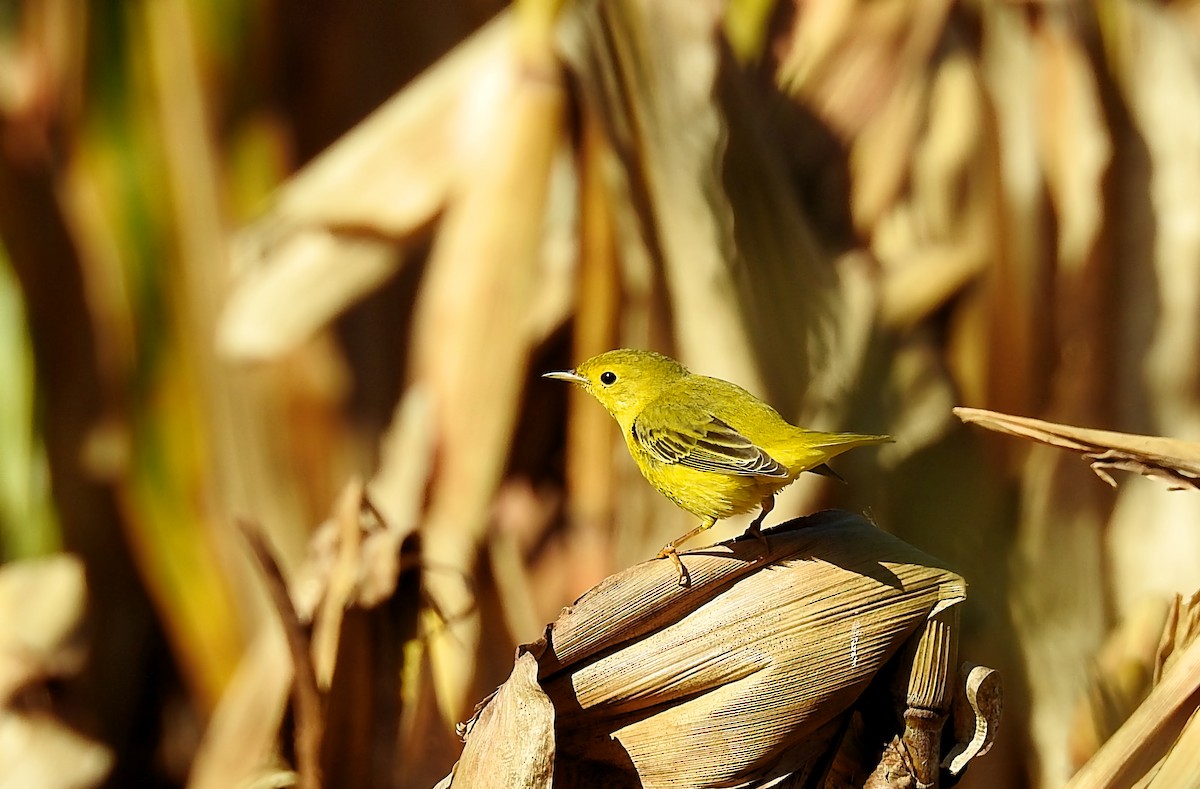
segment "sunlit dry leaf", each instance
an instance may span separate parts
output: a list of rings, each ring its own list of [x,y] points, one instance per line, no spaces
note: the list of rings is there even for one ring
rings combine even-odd
[[[555,751],[554,708],[538,683],[538,666],[535,654],[526,651],[518,657],[511,676],[492,697],[485,701],[465,729],[465,748],[448,781],[441,782],[438,786],[470,788],[477,787],[527,787],[531,789],[548,789],[552,784]]]
[[[618,326],[623,310],[622,289],[629,286],[621,280],[617,213],[632,210],[614,191],[618,159],[599,117],[591,112],[583,116],[579,158],[579,255],[573,320],[573,363],[622,345]],[[554,600],[556,589],[568,582],[580,584],[556,599],[571,599],[612,571],[612,543],[616,494],[614,467],[603,454],[614,440],[610,417],[582,390],[571,386],[568,396],[567,439],[565,464],[568,524],[567,559],[543,560],[531,572],[547,576],[534,581]],[[633,339],[630,344],[638,347],[647,344]]]
[[[236,359],[271,358],[295,345],[392,275],[402,261],[395,244],[427,228],[445,207],[467,166],[488,150],[492,140],[485,131],[502,107],[512,78],[507,62],[513,34],[505,14],[470,38],[352,130],[280,188],[267,215],[242,231],[234,246],[234,269],[243,277],[231,295],[219,327],[218,341],[223,354]]]
[[[1112,156],[1112,147],[1091,61],[1083,43],[1071,28],[1066,14],[1049,13],[1037,28],[1035,42],[1038,69],[1039,107],[1034,116],[1037,120],[1043,170],[1058,224],[1058,260],[1063,267],[1076,268],[1083,264],[1097,241],[1104,218],[1102,182]]]
[[[328,690],[334,672],[344,613],[353,601],[362,571],[360,567],[360,556],[363,534],[362,522],[364,509],[363,488],[361,481],[352,479],[343,491],[336,506],[331,525],[336,531],[337,554],[327,574],[319,612],[315,615],[311,638],[312,659],[317,682],[323,690]]]
[[[537,294],[552,171],[563,141],[564,85],[548,30],[540,38],[531,31],[550,22],[541,15],[544,5],[517,6],[523,36],[503,47],[485,75],[500,93],[477,118],[472,133],[487,142],[462,161],[471,176],[460,181],[438,229],[414,313],[413,378],[432,398],[437,468],[428,497],[429,505],[423,525],[423,559],[443,570],[428,577],[429,595],[445,611],[472,612],[474,603],[460,579],[470,576],[491,505],[509,454],[535,329],[528,318]],[[460,720],[466,710],[479,636],[479,618],[474,612],[434,628],[429,641],[438,699],[447,720]]]
[[[928,88],[925,131],[915,144],[907,193],[902,200],[893,195],[875,211],[875,220],[870,224],[871,246],[886,271],[881,309],[885,323],[904,328],[919,323],[982,272],[994,250],[996,194],[992,184],[992,132],[987,119],[988,106],[974,65],[963,55],[945,58]],[[892,149],[884,146],[875,155],[880,158],[895,156]],[[875,169],[874,161],[867,161],[863,167]]]
[[[850,3],[827,0],[823,2],[797,2],[793,27],[783,45],[776,79],[786,91],[803,99],[847,141],[856,138],[868,124],[888,114],[887,104],[919,85],[943,31],[951,2],[923,3],[916,14],[917,5],[907,1],[888,4]],[[908,141],[912,130],[897,129],[900,144]],[[899,154],[894,160],[901,162],[908,157]]]
[[[0,710],[0,789],[89,789],[100,785],[113,766],[114,755],[110,750],[84,737],[49,717],[23,716]]]
[[[1200,774],[1200,713],[1194,711],[1168,752],[1154,769],[1147,772],[1137,786],[1160,787],[1186,786]],[[1157,658],[1154,668],[1154,681],[1156,685],[1200,634],[1200,594],[1194,594],[1186,600],[1177,594],[1172,602],[1166,624],[1162,631]]]
[[[1195,786],[1200,775],[1200,709],[1196,709],[1188,720],[1168,752],[1153,770],[1147,772],[1144,780],[1135,785],[1135,789],[1150,787],[1154,789],[1171,789],[1175,787],[1184,787]]]
[[[219,353],[232,360],[253,361],[277,358],[309,337],[348,307],[378,287],[394,274],[399,264],[399,253],[392,244],[374,238],[335,233],[327,228],[314,226],[296,230],[280,242],[263,265],[247,266],[235,289],[231,293],[218,325],[217,343]],[[234,254],[264,256],[241,249]],[[243,238],[242,243],[250,243],[254,239]]]
[[[319,755],[325,727],[324,703],[315,672],[309,637],[294,608],[287,583],[268,543],[257,525],[243,520],[239,525],[257,564],[265,587],[283,631],[292,668],[292,693],[295,722],[294,743],[297,765],[297,786],[301,789],[321,789],[321,777]]]
[[[425,492],[433,466],[435,446],[433,407],[428,390],[418,385],[405,392],[395,410],[393,420],[380,442],[380,465],[369,485],[370,502],[383,516],[385,528],[382,533],[371,533],[364,542],[365,575],[360,580],[360,600],[369,607],[392,594],[399,571],[400,544],[419,524]]]
[[[1018,417],[975,408],[955,408],[954,412],[964,421],[979,424],[990,429],[1081,453],[1098,475],[1112,486],[1116,484],[1109,472],[1114,469],[1128,471],[1166,481],[1171,487],[1200,489],[1200,443],[1167,438],[1137,435],[1063,425],[1025,417]]]
[[[11,695],[28,682],[71,675],[81,668],[85,654],[81,631],[86,600],[83,566],[77,558],[67,555],[55,555],[42,559],[13,562],[0,567],[0,707],[6,705]]]
[[[411,668],[419,653],[411,649],[417,642],[417,620],[423,608],[415,541],[410,529],[402,530],[387,520],[364,494],[362,483],[354,479],[346,485],[333,514],[314,534],[306,562],[289,591],[297,611],[296,620],[311,624],[307,648],[312,658],[295,661],[314,673],[311,679],[319,693],[321,724],[308,738],[320,737],[321,774],[328,786],[364,786],[369,774],[398,771],[413,750],[412,738],[402,733],[406,709],[415,707],[425,676]],[[304,717],[313,713],[304,698],[313,695],[297,685],[296,718],[299,733],[303,733]],[[411,429],[408,417],[417,412],[410,401],[399,409],[398,425]],[[309,781],[302,758],[297,758],[299,784]],[[423,483],[425,472],[417,455],[409,459]],[[293,622],[286,625],[295,652],[299,639]],[[282,607],[280,619],[287,623],[291,613]]]
[[[1148,213],[1130,220],[1126,230],[1138,243],[1121,263],[1149,268],[1146,290],[1131,308],[1130,321],[1149,321],[1151,335],[1126,351],[1134,378],[1143,384],[1152,412],[1154,432],[1168,432],[1195,440],[1200,439],[1200,426],[1196,417],[1200,404],[1200,238],[1192,227],[1200,201],[1200,181],[1190,176],[1200,168],[1200,60],[1196,59],[1196,30],[1180,23],[1181,7],[1126,1],[1098,7],[1105,10],[1103,30],[1110,68],[1148,161],[1149,174],[1144,175]]]
[[[1184,652],[1200,635],[1200,592],[1185,600],[1181,595],[1176,595],[1171,604],[1158,646],[1153,669],[1153,684],[1161,682],[1164,674]]]
[[[982,30],[978,70],[986,89],[997,142],[990,164],[996,200],[988,268],[979,291],[968,293],[953,341],[956,370],[965,402],[1024,413],[1039,405],[1045,372],[1041,350],[1054,322],[1045,281],[1050,247],[1045,185],[1039,157],[1036,77],[1037,59],[1027,15],[1015,4],[979,4]]]
[[[922,3],[920,13],[913,13],[914,6],[906,2],[883,4],[832,2],[796,2],[792,28],[779,46],[781,53],[776,75],[777,83],[830,127],[848,150],[852,182],[852,210],[855,226],[866,235],[874,234],[880,219],[893,209],[910,176],[911,153],[927,120],[925,109],[929,88],[928,70],[944,31],[950,2]]]
[[[606,125],[616,150],[623,155],[634,195],[649,203],[638,213],[652,257],[662,268],[675,312],[679,356],[691,365],[704,362],[711,373],[755,388],[761,374],[753,362],[752,346],[737,298],[739,286],[731,269],[736,259],[731,210],[720,180],[720,148],[725,140],[724,119],[714,99],[719,59],[720,4],[713,2],[668,4],[626,1],[577,3],[561,24],[564,55],[580,80],[585,99]]]
[[[4,789],[34,789],[58,787],[85,788],[99,785],[111,768],[114,754],[107,748],[71,730],[47,712],[7,710],[12,697],[26,687],[54,679],[66,679],[82,669],[86,652],[82,632],[86,595],[83,564],[74,556],[60,554],[44,558],[13,562],[0,567],[0,786]]]
[[[259,785],[277,747],[280,726],[283,720],[292,678],[292,664],[287,651],[287,645],[280,628],[269,625],[263,627],[244,654],[234,675],[214,710],[192,763],[186,789],[226,789]],[[290,786],[298,784],[295,774],[289,772]]]
[[[278,191],[269,214],[244,232],[259,233],[281,223],[291,228],[317,227],[356,230],[398,239],[429,223],[445,204],[457,181],[465,175],[460,168],[490,146],[487,130],[494,114],[503,104],[509,75],[502,64],[508,59],[513,33],[508,14],[502,14],[460,45],[318,157]]]

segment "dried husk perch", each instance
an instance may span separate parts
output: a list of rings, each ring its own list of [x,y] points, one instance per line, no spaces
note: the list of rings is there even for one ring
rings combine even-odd
[[[684,554],[693,586],[680,589],[671,563],[652,560],[608,578],[563,612],[538,642],[521,648],[511,677],[467,723],[463,757],[439,787],[624,787],[889,786],[902,779],[929,786],[938,783],[940,765],[957,773],[990,745],[999,713],[998,677],[991,670],[957,664],[957,620],[967,586],[962,578],[931,557],[849,513],[830,511],[790,522],[769,532],[769,546],[747,538]]]

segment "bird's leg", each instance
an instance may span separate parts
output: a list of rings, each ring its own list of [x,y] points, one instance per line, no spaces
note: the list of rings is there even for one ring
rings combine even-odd
[[[673,562],[676,568],[678,575],[678,584],[683,587],[690,586],[690,575],[684,566],[676,548],[673,544],[669,543],[658,553],[657,558],[670,558]]]
[[[761,512],[751,523],[746,530],[746,534],[754,536],[762,542],[765,548],[769,549],[769,544],[766,536],[762,533],[761,529],[763,522],[768,514],[773,510],[774,504],[774,494],[770,494],[761,501]]]
[[[690,577],[679,556],[677,547],[698,534],[712,527],[716,523],[716,518],[703,518],[699,526],[680,537],[668,543],[661,549],[655,558],[670,558],[675,565],[679,575],[679,586],[690,586]]]

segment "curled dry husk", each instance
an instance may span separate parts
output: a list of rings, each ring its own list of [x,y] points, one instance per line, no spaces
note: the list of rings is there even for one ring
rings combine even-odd
[[[791,786],[819,775],[836,748],[852,708],[890,660],[907,655],[915,678],[929,649],[912,646],[930,621],[953,622],[965,594],[965,581],[938,561],[856,516],[831,510],[792,522],[770,532],[768,548],[755,539],[743,539],[683,554],[692,585],[681,589],[670,561],[649,561],[608,578],[563,612],[539,642],[522,648],[512,676],[466,726],[466,746],[458,766],[439,786],[493,786],[498,777],[527,786]],[[934,661],[941,676],[901,681],[899,713],[914,705],[913,688],[920,687],[922,697],[943,699],[940,717],[948,711],[956,650],[956,634],[952,633]]]

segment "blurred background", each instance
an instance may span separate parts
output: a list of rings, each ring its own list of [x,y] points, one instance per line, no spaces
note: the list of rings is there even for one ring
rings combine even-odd
[[[0,624],[0,787],[287,786],[289,765],[320,763],[329,786],[429,787],[449,770],[461,746],[452,728],[509,673],[515,645],[536,639],[562,607],[609,573],[648,558],[692,522],[641,480],[606,412],[584,396],[538,376],[616,346],[656,348],[700,372],[737,381],[806,427],[892,433],[897,443],[837,460],[845,485],[813,476],[781,495],[770,523],[829,506],[849,508],[959,569],[970,583],[961,654],[1003,671],[1007,710],[998,747],[974,765],[962,786],[1060,786],[1145,694],[1170,595],[1200,588],[1200,497],[1127,474],[1110,489],[1077,456],[962,426],[950,411],[959,404],[1099,428],[1200,440],[1200,12],[1196,2],[557,0],[350,0],[340,3],[35,0],[0,4]],[[292,667],[284,633],[310,627],[316,690],[287,703]],[[252,561],[245,531],[265,537],[279,570]],[[280,581],[287,579],[298,620],[279,615]],[[746,519],[720,524],[712,540],[739,534]]]

